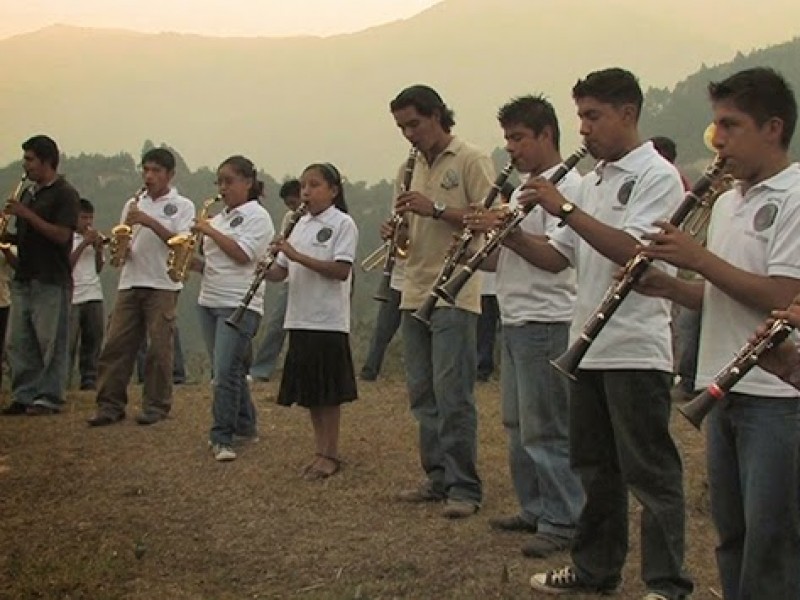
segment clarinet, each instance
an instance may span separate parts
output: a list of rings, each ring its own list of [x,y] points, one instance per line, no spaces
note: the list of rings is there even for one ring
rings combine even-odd
[[[402,230],[407,228],[407,223],[403,216],[393,211],[391,222],[394,227],[394,233],[386,242],[386,255],[384,261],[382,276],[378,289],[373,297],[377,301],[388,302],[391,296],[391,288],[390,284],[398,253],[407,254],[407,247],[402,247],[400,237]],[[409,192],[412,180],[418,152],[417,147],[412,147],[406,161],[400,193]]]
[[[611,284],[598,307],[584,326],[577,340],[569,347],[565,353],[550,362],[552,366],[573,380],[579,365],[593,342],[651,264],[652,260],[639,253],[626,263],[621,280]],[[712,185],[722,176],[725,160],[717,156],[690,191],[686,193],[684,199],[670,218],[669,223],[677,227],[690,215],[697,206],[702,206],[704,196],[712,189]]]
[[[234,311],[224,323],[236,329],[239,329],[239,325],[248,307],[264,280],[267,273],[274,263],[277,257],[273,252],[268,250],[266,254],[257,264],[254,273],[253,279],[246,293]],[[291,215],[284,229],[281,234],[281,239],[287,239],[302,216],[306,215],[307,209],[307,205],[304,201]]]
[[[534,207],[533,203],[524,207],[518,206],[510,214],[505,224],[501,228],[487,232],[485,244],[473,254],[462,268],[445,282],[438,284],[435,289],[435,294],[439,297],[452,304],[461,290],[467,282],[489,256],[499,248],[507,237],[516,229]],[[550,177],[549,181],[556,185],[568,174],[587,153],[587,149],[583,146],[568,157]]]
[[[722,400],[735,385],[756,365],[760,357],[766,352],[779,345],[786,340],[794,328],[786,320],[778,319],[762,334],[758,336],[753,342],[749,342],[742,347],[731,362],[726,365],[714,378],[712,382],[706,389],[685,405],[678,407],[678,411],[682,414],[699,430],[704,418],[718,402]]]
[[[437,288],[449,280],[458,266],[466,256],[475,233],[465,226],[460,235],[456,237],[455,242],[445,258],[444,263],[427,298],[418,310],[411,315],[429,326],[432,314],[438,300]],[[491,207],[513,171],[513,161],[509,160],[498,176],[482,202],[481,207],[486,210]]]

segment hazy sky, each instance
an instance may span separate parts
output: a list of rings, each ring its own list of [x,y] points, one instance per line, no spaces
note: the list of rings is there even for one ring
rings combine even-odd
[[[41,28],[56,23],[95,27],[111,27],[150,32],[171,31],[226,36],[257,36],[326,35],[356,31],[378,24],[412,16],[441,0],[2,0],[0,11],[0,39]]]

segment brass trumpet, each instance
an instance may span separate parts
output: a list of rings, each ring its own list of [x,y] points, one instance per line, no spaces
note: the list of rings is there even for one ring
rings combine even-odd
[[[134,236],[133,228],[123,220],[111,230],[111,240],[109,244],[110,259],[109,262],[113,267],[120,268],[124,265],[130,252]],[[129,207],[134,206],[138,207],[139,200],[147,190],[146,186],[142,186],[135,194],[133,199]]]
[[[171,280],[177,283],[182,283],[187,279],[192,260],[202,237],[201,232],[175,234],[167,242],[169,249],[167,260],[167,273]],[[204,201],[200,214],[197,218],[197,222],[207,220],[212,205],[223,198],[222,194],[218,194]]]
[[[13,216],[7,209],[3,209],[0,213],[0,239],[5,236]],[[7,201],[10,203],[15,203],[19,201],[25,184],[27,180],[27,174],[23,173],[13,192]],[[7,249],[11,247],[12,243],[0,242],[0,249]]]

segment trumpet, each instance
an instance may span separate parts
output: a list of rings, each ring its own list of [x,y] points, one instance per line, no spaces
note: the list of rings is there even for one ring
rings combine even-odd
[[[689,420],[692,425],[699,430],[705,417],[752,368],[756,366],[760,357],[766,352],[777,346],[787,339],[794,328],[786,320],[778,319],[753,341],[746,344],[741,348],[732,361],[725,366],[714,378],[711,384],[702,392],[690,401],[683,405],[678,407],[678,411]]]
[[[460,235],[456,236],[452,247],[445,258],[444,263],[427,298],[420,307],[412,316],[425,324],[430,326],[430,320],[440,296],[437,292],[438,287],[448,281],[456,269],[466,257],[471,243],[474,238],[474,232],[465,226]],[[510,176],[514,168],[513,160],[509,160],[498,176],[481,204],[482,209],[487,210],[491,207]]]
[[[177,283],[183,283],[187,278],[193,257],[202,237],[201,232],[175,234],[167,242],[169,249],[167,260],[167,273],[170,279]],[[223,198],[222,193],[204,201],[200,214],[197,219],[197,223],[206,220],[212,205]]]
[[[526,207],[517,206],[508,216],[503,227],[486,233],[486,243],[454,274],[445,282],[438,285],[435,289],[436,295],[452,304],[463,287],[486,259],[501,246],[503,242],[519,225],[535,205],[531,204]],[[558,184],[577,164],[587,153],[587,149],[583,145],[568,157],[550,177],[549,181],[554,184]]]
[[[575,381],[575,374],[580,363],[593,342],[630,292],[652,263],[650,259],[639,253],[629,260],[625,266],[622,277],[619,281],[611,284],[598,307],[584,326],[578,339],[559,357],[550,361],[551,365]],[[703,198],[714,192],[713,184],[722,176],[726,160],[717,155],[690,191],[685,194],[684,199],[670,218],[669,223],[679,228],[694,210],[710,210],[708,201],[704,206]]]
[[[391,278],[397,258],[405,258],[408,254],[409,247],[408,232],[408,223],[403,216],[393,211],[391,220],[394,230],[392,237],[383,244],[382,248],[385,247],[383,265],[383,272],[380,284],[373,299],[385,302],[391,298]],[[404,169],[403,179],[400,191],[402,193],[409,191],[413,177],[418,151],[417,147],[411,147]],[[375,252],[366,257],[371,257]]]
[[[110,264],[114,267],[121,268],[125,263],[130,252],[134,236],[133,228],[124,220],[111,229],[111,240],[109,244]],[[147,190],[147,186],[142,186],[135,194],[132,201],[129,205],[128,211],[132,205],[137,207],[140,199]]]
[[[277,257],[271,250],[268,250],[265,256],[257,263],[251,283],[244,296],[234,311],[225,322],[225,324],[238,330],[239,326],[244,314],[265,278],[267,273],[274,263]],[[303,201],[300,205],[291,215],[282,232],[279,239],[287,239],[299,221],[307,212],[307,202]]]
[[[0,213],[0,240],[7,234],[10,223],[13,216],[7,209],[3,209]],[[9,203],[14,203],[18,202],[22,194],[23,188],[27,180],[27,174],[23,173],[20,179],[8,200]],[[12,244],[7,242],[0,242],[0,249],[6,249],[10,248]]]

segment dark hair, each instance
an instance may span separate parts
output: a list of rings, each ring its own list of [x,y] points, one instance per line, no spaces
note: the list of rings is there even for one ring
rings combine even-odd
[[[315,169],[320,172],[324,180],[330,185],[338,187],[338,192],[334,198],[334,206],[342,212],[347,213],[348,209],[345,199],[342,178],[337,168],[332,163],[312,163],[304,169],[303,173]]]
[[[674,163],[677,157],[677,150],[675,142],[672,139],[665,136],[653,136],[650,140],[659,154],[671,163]]]
[[[258,172],[253,162],[244,156],[239,155],[235,155],[228,158],[219,165],[218,170],[224,166],[230,166],[234,172],[243,177],[253,181],[249,190],[248,200],[258,200],[263,194],[264,186],[263,182],[258,179]]]
[[[797,105],[793,90],[781,74],[770,68],[759,67],[741,71],[719,82],[709,82],[708,90],[711,101],[729,100],[738,109],[749,115],[760,127],[771,118],[779,118],[783,123],[781,142],[783,148],[788,149],[797,122]]]
[[[577,82],[573,88],[572,95],[575,100],[588,97],[594,98],[600,102],[618,107],[628,104],[635,105],[637,119],[641,112],[643,101],[643,95],[637,78],[629,71],[619,68],[611,68],[593,72]]]
[[[154,163],[164,168],[168,171],[173,172],[176,167],[176,161],[174,156],[170,151],[165,148],[152,148],[144,153],[142,157],[141,164],[143,165],[149,162]]]
[[[85,213],[89,213],[93,214],[95,211],[93,204],[89,200],[84,198],[80,198],[80,205],[79,212]]]
[[[450,133],[451,129],[455,124],[454,117],[454,112],[448,108],[438,93],[431,87],[419,84],[405,88],[390,102],[390,111],[395,112],[401,109],[413,106],[420,115],[430,117],[437,113],[439,114],[439,122],[445,132]]]
[[[41,161],[50,165],[52,169],[57,170],[60,158],[58,146],[54,140],[48,136],[44,135],[37,135],[30,138],[22,144],[23,151],[30,151]]]
[[[558,150],[560,142],[560,131],[554,108],[550,102],[542,95],[527,95],[515,98],[500,108],[497,115],[498,121],[502,127],[506,127],[519,124],[531,129],[537,136],[541,134],[547,126],[551,129],[554,147]]]
[[[284,200],[289,197],[299,197],[301,193],[301,185],[298,179],[293,178],[285,181],[281,186],[279,192],[279,196]]]

